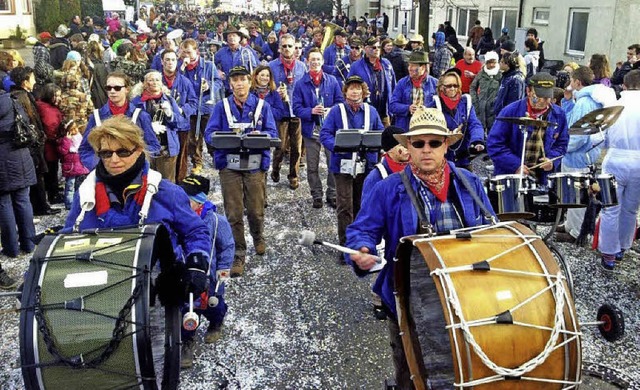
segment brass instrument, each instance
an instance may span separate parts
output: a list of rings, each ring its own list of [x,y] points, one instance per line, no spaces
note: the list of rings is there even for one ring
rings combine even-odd
[[[337,30],[342,29],[341,27],[333,23],[329,22],[327,22],[325,26],[324,35],[320,48],[320,50],[324,55],[324,51],[331,43],[335,33]]]
[[[251,56],[253,55],[250,50],[250,49],[243,47],[240,50],[240,54],[242,65],[251,73],[249,74],[253,74],[253,67],[252,60]]]
[[[184,32],[182,29],[175,29],[167,34],[167,36],[166,36],[168,40],[172,40],[176,43],[176,47],[180,47],[180,46]]]
[[[350,71],[350,64],[345,63],[343,59],[342,58],[338,58],[335,63],[335,66],[342,79],[343,83],[346,79]]]

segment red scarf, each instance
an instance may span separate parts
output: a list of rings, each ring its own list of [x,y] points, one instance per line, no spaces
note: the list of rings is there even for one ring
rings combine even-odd
[[[411,170],[423,183],[427,185],[429,189],[436,197],[436,198],[442,202],[446,202],[450,178],[450,169],[445,159],[442,166],[438,168],[433,172],[426,172],[422,171],[414,164],[410,161]]]
[[[119,107],[115,106],[110,100],[108,100],[108,104],[111,112],[113,116],[120,115],[125,115],[128,110],[128,109],[129,104],[128,99],[123,106]]]
[[[340,49],[344,49],[345,45],[345,43],[339,44],[336,42],[335,43],[336,47]]]
[[[460,100],[461,95],[458,93],[455,98],[450,98],[443,93],[439,93],[440,98],[441,98],[444,103],[450,110],[454,110],[457,106]]]
[[[177,73],[174,73],[173,76],[169,76],[163,73],[163,76],[166,86],[171,89],[173,87],[173,83],[174,83],[176,79]]]
[[[195,70],[194,69],[198,66],[200,57],[199,56],[197,57],[186,66],[186,69],[189,71]]]
[[[383,156],[389,167],[393,174],[399,172],[404,169],[409,162],[397,162],[389,157],[387,153],[386,152]]]
[[[292,58],[289,62],[281,55],[280,56],[280,60],[283,65],[288,84],[293,84],[294,77],[293,72],[295,65],[295,59]]]
[[[162,97],[162,93],[161,91],[154,95],[152,95],[148,92],[147,91],[143,91],[141,98],[142,102],[146,102],[148,100],[156,100],[161,98]]]
[[[425,80],[427,76],[428,76],[426,72],[421,76],[416,79],[412,78],[410,78],[410,79],[414,88],[422,88],[423,81]]]
[[[95,191],[96,206],[95,207],[96,211],[96,215],[100,216],[104,214],[110,210],[111,203],[110,203],[105,184],[102,182],[96,182]],[[147,190],[147,176],[143,174],[142,179],[142,183],[135,194],[133,199],[138,205],[142,206]],[[126,203],[126,195],[127,189],[125,189],[123,197]]]
[[[380,58],[376,58],[374,62],[372,62],[373,68],[373,69],[375,72],[382,71],[382,67]]]
[[[527,101],[527,113],[530,118],[536,119],[543,115],[549,110],[549,106],[548,106],[543,109],[537,109],[531,106],[530,100],[528,98]]]
[[[310,69],[309,74],[314,85],[317,87],[319,86],[322,80],[323,72],[322,70],[316,71],[311,70]]]
[[[357,101],[353,101],[348,99],[345,99],[345,103],[349,106],[354,113],[357,113],[358,111],[362,106],[363,100],[361,99]]]

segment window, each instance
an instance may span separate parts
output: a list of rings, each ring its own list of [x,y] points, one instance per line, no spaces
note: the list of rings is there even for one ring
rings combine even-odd
[[[411,11],[410,18],[410,26],[411,31],[415,31],[417,27],[417,18],[418,10],[419,9],[415,8]]]
[[[458,9],[458,13],[456,33],[460,36],[468,36],[470,29],[474,26],[475,22],[478,18],[478,9]]]
[[[454,17],[454,8],[450,7],[447,8],[446,16],[447,16],[445,20],[448,21],[452,21]]]
[[[548,8],[534,8],[533,11],[533,18],[532,22],[533,24],[542,25],[548,25],[549,23],[550,9]]]
[[[400,14],[398,5],[393,8],[393,30],[397,31],[398,30],[399,22],[399,14]]]
[[[0,14],[14,14],[15,12],[13,1],[14,0],[0,0]]]
[[[585,46],[589,15],[589,9],[576,9],[572,8],[569,12],[569,21],[567,41],[567,49],[566,47],[567,54],[578,55],[584,55]]]
[[[509,35],[513,40],[515,36],[515,32],[517,21],[517,9],[492,9],[491,14],[490,27],[492,31],[494,37],[498,38],[501,34],[502,27],[507,27],[509,30]]]
[[[380,8],[380,1],[370,1],[369,4],[369,12],[370,18],[375,18],[376,14],[379,12]]]

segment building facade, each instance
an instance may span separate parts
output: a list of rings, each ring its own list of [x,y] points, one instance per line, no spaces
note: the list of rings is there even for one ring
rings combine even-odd
[[[18,25],[23,33],[24,37],[31,35],[35,35],[35,25],[33,17],[34,13],[33,2],[32,0],[0,0],[0,39],[5,39],[14,34]]]

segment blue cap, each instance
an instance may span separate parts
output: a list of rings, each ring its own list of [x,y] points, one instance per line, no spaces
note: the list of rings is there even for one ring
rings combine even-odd
[[[507,27],[503,27],[505,28],[502,28],[502,33],[507,34],[509,33],[509,29]]]
[[[75,51],[69,51],[66,57],[66,60],[81,61],[81,56],[79,52]]]

